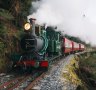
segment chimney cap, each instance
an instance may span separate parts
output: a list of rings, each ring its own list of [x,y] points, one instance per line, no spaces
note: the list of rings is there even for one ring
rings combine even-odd
[[[31,18],[28,20],[37,20],[35,18]]]

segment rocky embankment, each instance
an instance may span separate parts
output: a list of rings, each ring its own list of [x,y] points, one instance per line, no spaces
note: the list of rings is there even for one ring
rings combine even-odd
[[[35,86],[31,89],[34,90],[32,89],[41,90],[76,90],[78,88],[84,88],[84,90],[86,89],[86,88],[83,83],[82,81],[77,74],[79,71],[79,64],[78,66],[79,59],[78,57],[73,55],[71,55],[67,56],[64,60],[63,58],[57,65],[53,66],[52,67],[47,73],[45,77],[41,78],[43,79],[41,80],[35,84]]]

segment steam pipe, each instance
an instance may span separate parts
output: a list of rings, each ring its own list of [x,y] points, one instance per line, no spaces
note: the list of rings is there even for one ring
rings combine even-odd
[[[32,26],[32,31],[31,32],[33,36],[36,36],[35,31],[35,20],[37,19],[31,18],[29,19]]]

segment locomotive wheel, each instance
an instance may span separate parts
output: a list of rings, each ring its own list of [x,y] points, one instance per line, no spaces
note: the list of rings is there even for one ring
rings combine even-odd
[[[16,66],[16,63],[13,63],[12,66],[11,71],[14,72],[19,73],[17,72],[21,71],[21,67],[20,66]]]

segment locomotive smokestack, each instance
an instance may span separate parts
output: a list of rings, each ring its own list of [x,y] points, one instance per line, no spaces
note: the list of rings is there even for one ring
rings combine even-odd
[[[31,24],[32,24],[32,31],[31,32],[33,36],[36,36],[35,31],[35,20],[37,19],[31,18],[29,19]]]

